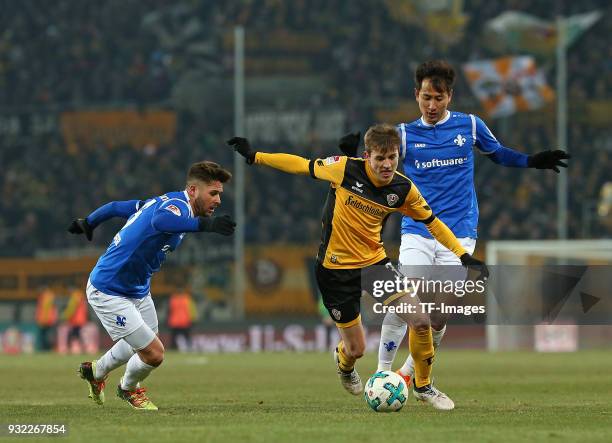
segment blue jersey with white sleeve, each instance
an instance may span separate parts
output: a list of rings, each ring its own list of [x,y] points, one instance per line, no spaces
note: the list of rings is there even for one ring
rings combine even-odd
[[[134,298],[142,298],[149,295],[151,276],[159,270],[167,254],[179,246],[186,232],[195,232],[199,230],[198,218],[194,216],[186,191],[168,193],[148,200],[136,205],[133,213],[122,228],[114,237],[106,252],[100,257],[90,276],[90,280],[95,288],[106,294]],[[106,205],[93,213],[87,219],[96,218],[101,210],[110,205]],[[125,216],[125,210],[123,214],[115,213],[116,216]]]
[[[403,160],[404,172],[417,186],[437,217],[441,219],[458,238],[477,238],[477,229],[479,212],[474,183],[474,163],[473,148],[477,149],[498,164],[515,167],[527,167],[527,156],[502,146],[479,117],[470,114],[448,111],[446,116],[434,125],[428,124],[421,118],[410,123],[399,124],[398,129],[401,139],[400,155]],[[423,224],[404,216],[402,220],[402,234],[417,234],[427,238],[433,238]]]

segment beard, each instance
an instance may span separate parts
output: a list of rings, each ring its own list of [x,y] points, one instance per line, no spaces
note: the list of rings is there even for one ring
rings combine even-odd
[[[198,198],[193,200],[194,214],[196,216],[207,216],[207,209],[208,209],[206,204],[202,199]]]

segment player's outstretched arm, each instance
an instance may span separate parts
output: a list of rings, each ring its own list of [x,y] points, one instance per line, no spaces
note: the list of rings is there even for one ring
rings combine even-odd
[[[90,242],[93,237],[93,230],[100,224],[114,217],[128,218],[136,212],[144,203],[144,201],[138,200],[131,200],[127,201],[114,201],[101,206],[85,218],[77,218],[72,221],[68,228],[68,232],[75,234],[84,234]]]
[[[234,233],[236,224],[229,215],[205,217],[203,216],[191,217],[189,209],[186,203],[182,200],[172,199],[161,205],[155,212],[151,220],[151,226],[158,231],[168,233],[201,232],[212,232],[224,235],[230,235]]]
[[[540,169],[551,169],[558,173],[560,172],[559,167],[567,168],[568,164],[563,161],[572,158],[569,154],[562,150],[557,150],[553,151],[549,150],[540,152],[530,156],[513,150],[504,146],[500,146],[497,150],[490,154],[487,154],[487,157],[494,162],[501,165],[511,167],[524,167]]]
[[[495,163],[505,166],[510,167],[545,169],[551,169],[558,173],[560,172],[559,167],[567,168],[568,164],[562,161],[572,158],[569,154],[562,150],[549,150],[540,152],[530,156],[506,147],[501,144],[495,137],[483,121],[478,117],[472,116],[476,147],[491,160]]]
[[[235,137],[227,141],[227,142],[234,150],[245,158],[248,164],[261,164],[292,174],[300,174],[304,175],[309,174],[309,160],[296,155],[280,153],[266,153],[253,150],[250,145],[248,139],[240,137]]]
[[[228,145],[232,146],[235,151],[246,158],[248,164],[262,164],[288,173],[295,174],[305,175],[309,174],[313,178],[326,181],[338,185],[342,182],[348,157],[344,156],[334,156],[323,159],[315,159],[311,160],[295,155],[280,153],[269,153],[259,152],[252,150],[247,139],[239,137],[235,137],[227,141]]]

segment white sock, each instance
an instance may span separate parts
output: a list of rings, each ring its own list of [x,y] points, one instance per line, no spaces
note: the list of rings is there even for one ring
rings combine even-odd
[[[121,389],[125,390],[132,391],[136,388],[139,382],[144,380],[151,372],[156,367],[146,364],[141,360],[138,354],[134,354],[129,360],[126,367],[126,371],[121,382]]]
[[[378,357],[378,371],[390,370],[398,348],[402,341],[406,333],[407,327],[407,323],[394,313],[386,313],[381,330],[381,334]]]
[[[414,361],[410,353],[403,366],[400,369],[400,374],[414,376]],[[446,324],[442,329],[438,331],[432,328],[432,336],[434,349],[437,349],[446,331]]]
[[[115,343],[113,347],[97,360],[96,365],[96,372],[94,375],[97,380],[101,380],[111,371],[126,363],[134,355],[134,351],[130,345],[124,340],[122,339]]]

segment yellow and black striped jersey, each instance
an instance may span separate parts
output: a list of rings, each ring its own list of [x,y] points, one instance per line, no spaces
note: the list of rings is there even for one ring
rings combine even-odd
[[[466,252],[449,229],[434,215],[414,183],[404,175],[396,172],[389,184],[379,184],[365,159],[334,156],[323,159],[308,160],[297,156],[286,154],[272,154],[257,152],[254,163],[263,164],[291,173],[302,174],[308,173],[314,178],[329,181],[330,187],[322,217],[322,237],[317,259],[327,269],[349,269],[362,268],[376,263],[384,259],[386,255],[381,237],[382,229],[387,218],[392,212],[399,212],[425,224],[435,238],[459,256]]]

